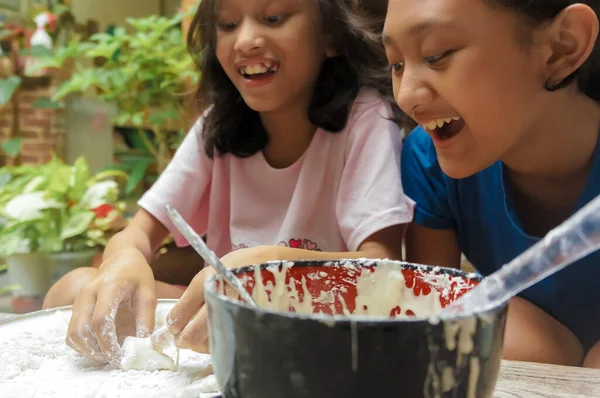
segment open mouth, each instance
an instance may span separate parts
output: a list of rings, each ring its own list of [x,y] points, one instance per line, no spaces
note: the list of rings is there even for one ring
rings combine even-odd
[[[279,68],[279,64],[274,62],[265,62],[246,66],[239,69],[239,73],[245,78],[251,80],[260,80],[268,78],[275,74]]]
[[[464,128],[465,124],[464,120],[458,116],[454,117],[439,119],[422,124],[423,128],[433,135],[434,139],[441,141],[447,140],[455,136]]]

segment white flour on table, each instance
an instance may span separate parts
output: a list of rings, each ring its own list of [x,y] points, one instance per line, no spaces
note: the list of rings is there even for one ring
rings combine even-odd
[[[180,367],[177,372],[161,371],[120,370],[105,366],[96,366],[67,346],[65,340],[70,315],[70,311],[59,311],[55,313],[13,323],[10,327],[0,325],[0,397],[5,398],[164,398],[207,398],[217,396],[217,387],[214,376],[203,377],[209,372],[210,356],[187,350],[180,350]]]

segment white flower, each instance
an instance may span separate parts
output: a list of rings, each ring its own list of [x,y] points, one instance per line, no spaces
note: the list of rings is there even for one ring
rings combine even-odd
[[[20,220],[20,221],[38,218],[42,217],[41,210],[52,208],[58,208],[63,207],[63,204],[52,199],[48,199],[44,197],[45,193],[40,191],[36,192],[27,193],[17,196],[9,201],[5,206],[4,210],[4,214],[13,220]]]
[[[37,176],[28,182],[26,186],[23,188],[23,192],[26,193],[36,192],[40,188],[42,184],[44,184],[46,180],[45,177],[41,176]]]
[[[89,230],[87,233],[88,238],[92,239],[97,239],[101,238],[104,234],[103,231],[99,230]]]
[[[98,207],[103,204],[107,203],[107,197],[111,191],[115,191],[118,189],[118,185],[115,181],[109,180],[105,180],[97,183],[89,187],[84,194],[80,202],[89,209],[93,209]]]

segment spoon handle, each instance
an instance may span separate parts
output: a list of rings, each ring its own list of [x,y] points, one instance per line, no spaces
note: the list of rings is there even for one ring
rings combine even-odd
[[[223,264],[213,251],[209,249],[201,238],[172,206],[166,205],[167,211],[170,218],[173,223],[182,234],[186,238],[190,244],[207,263],[215,268],[217,272],[241,297],[247,304],[256,307],[256,303],[237,277],[228,269]]]
[[[469,311],[478,308],[489,308],[506,302],[511,298],[533,285],[600,248],[600,196],[598,196],[560,225],[551,231],[541,240],[517,257],[486,278],[473,289],[445,308],[441,314],[464,310]]]

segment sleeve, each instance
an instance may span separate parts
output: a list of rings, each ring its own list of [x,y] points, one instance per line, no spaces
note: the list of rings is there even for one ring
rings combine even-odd
[[[380,100],[377,101],[359,114],[353,115],[350,121],[344,168],[341,179],[336,207],[337,218],[344,241],[350,251],[357,251],[361,244],[371,235],[390,226],[408,223],[412,221],[414,202],[404,194],[400,172],[400,160],[403,136],[396,123],[391,120],[391,109]]]
[[[414,217],[414,223],[432,229],[454,229],[454,223],[450,209],[447,180],[438,163],[436,152],[430,137],[422,128],[418,127],[409,134],[404,143],[401,162],[402,180],[406,194],[416,202]]]
[[[207,231],[210,190],[213,162],[205,153],[201,133],[204,118],[200,118],[188,133],[179,147],[170,163],[150,189],[139,200],[138,205],[153,215],[169,230],[178,246],[187,246],[188,242],[171,222],[166,211],[165,205],[169,204],[174,207],[199,235],[203,235]]]

